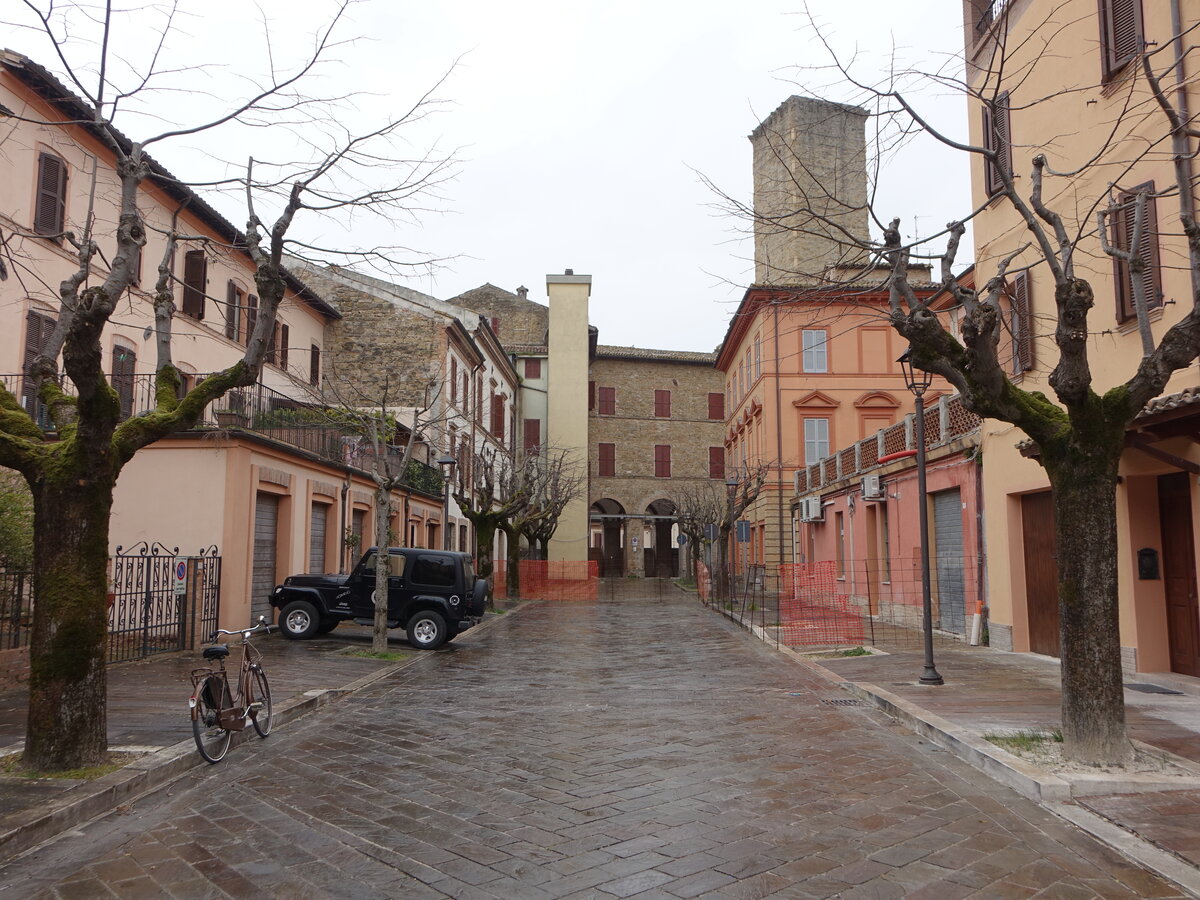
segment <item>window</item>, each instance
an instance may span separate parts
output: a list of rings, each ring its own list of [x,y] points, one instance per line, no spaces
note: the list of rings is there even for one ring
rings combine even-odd
[[[709,477],[713,479],[724,479],[725,475],[724,448],[720,447],[709,447]]]
[[[37,234],[55,237],[61,235],[65,228],[65,216],[67,181],[67,165],[61,158],[51,153],[41,152],[38,161],[38,179],[33,224],[33,230]]]
[[[1128,251],[1131,247],[1135,222],[1138,194],[1146,194],[1145,215],[1139,246],[1135,252],[1143,269],[1141,276],[1148,308],[1159,307],[1162,301],[1158,244],[1158,228],[1153,183],[1146,183],[1118,194],[1118,206],[1109,213],[1111,228],[1110,240],[1115,248]],[[1136,313],[1134,301],[1131,263],[1116,258],[1114,267],[1115,289],[1118,321],[1123,322],[1135,317]]]
[[[723,421],[725,417],[724,414],[724,397],[722,393],[718,392],[708,392],[708,417],[710,420]]]
[[[457,404],[458,394],[458,372],[457,359],[452,356],[450,362],[450,402],[455,405]]]
[[[600,387],[598,390],[598,413],[601,415],[615,415],[615,387]]]
[[[997,154],[995,160],[985,160],[985,190],[990,197],[1004,188],[1002,173],[1007,176],[1012,170],[1011,147],[1011,125],[1008,92],[1002,92],[996,96],[994,100],[985,104],[983,110],[983,130],[984,148]]]
[[[320,362],[321,350],[316,344],[312,344],[310,350],[310,362],[309,383],[314,386],[320,385]]]
[[[1102,72],[1105,80],[1112,78],[1130,62],[1139,56],[1143,49],[1142,20],[1142,0],[1099,0],[1099,14],[1101,34]]]
[[[880,541],[880,556],[882,581],[891,582],[890,543],[888,509],[886,502],[875,505],[878,511],[878,522]]]
[[[244,301],[245,293],[236,283],[231,280],[227,283],[227,290],[225,316],[225,337],[236,341],[240,340],[241,312]]]
[[[289,326],[285,323],[277,323],[279,335],[278,349],[279,353],[279,367],[286,371],[289,364]]]
[[[610,477],[615,476],[615,443],[600,443],[598,446],[598,475],[604,477]]]
[[[502,441],[505,434],[505,399],[503,394],[494,394],[492,398],[492,412],[491,431],[493,436]]]
[[[205,297],[207,281],[207,260],[204,250],[188,250],[185,255],[183,284],[182,313],[198,320],[204,319],[205,309]]]
[[[671,449],[670,445],[655,445],[654,451],[655,455],[655,477],[666,478],[671,477]]]
[[[671,392],[668,390],[655,390],[654,395],[654,416],[660,418],[671,418]]]
[[[453,588],[455,584],[455,560],[431,555],[418,555],[411,569],[409,580],[414,583],[430,586]]]
[[[469,390],[469,374],[465,369],[462,375],[462,403],[464,414],[469,416],[469,405],[470,401]]]
[[[523,436],[524,450],[528,453],[536,455],[541,442],[540,427],[540,419],[525,419],[523,426]]]
[[[844,579],[846,574],[845,541],[845,517],[843,512],[839,511],[835,513],[836,566],[836,577],[840,579]]]
[[[588,408],[589,412],[595,409],[596,401],[596,397],[595,382],[590,380],[588,381]]]
[[[810,465],[829,455],[829,420],[825,418],[804,418],[804,427],[805,464]]]
[[[539,358],[528,358],[524,360],[524,374],[527,379],[541,379],[542,360]]]
[[[761,376],[761,339],[760,335],[756,335],[754,341],[753,349],[754,375],[755,379]]]
[[[1033,337],[1030,296],[1030,280],[1027,271],[1015,274],[1011,288],[1011,310],[1010,323],[1013,346],[1011,366],[1011,374],[1018,375],[1033,369]]]
[[[113,351],[111,385],[118,395],[120,401],[121,415],[122,420],[133,415],[136,359],[135,351],[124,346],[116,345]]]
[[[276,320],[271,336],[269,339],[265,358],[267,362],[286,369],[287,354],[288,326]]]
[[[22,404],[24,409],[39,426],[44,428],[50,425],[48,413],[38,396],[35,379],[32,375],[33,363],[40,354],[52,335],[56,322],[55,318],[30,310],[27,314],[22,389]]]
[[[251,294],[246,297],[245,326],[245,338],[244,342],[248,345],[253,334],[257,324],[258,308],[258,299],[256,295]]]
[[[823,330],[804,330],[802,334],[802,361],[803,371],[809,373],[824,373],[828,371],[827,347],[827,332]]]

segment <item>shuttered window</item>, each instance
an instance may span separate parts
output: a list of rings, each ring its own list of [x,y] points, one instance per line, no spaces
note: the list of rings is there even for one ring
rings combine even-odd
[[[668,390],[655,390],[654,395],[654,416],[658,418],[671,418],[671,392]]]
[[[615,443],[598,443],[598,475],[604,477],[610,477],[615,476]]]
[[[34,233],[57,237],[64,232],[67,183],[67,166],[61,158],[53,154],[44,152],[39,154],[38,163],[38,176],[33,225]]]
[[[724,395],[720,392],[710,392],[708,395],[708,417],[710,420],[723,421],[725,417],[724,414]]]
[[[200,321],[205,317],[205,296],[207,281],[207,258],[203,250],[188,250],[185,255],[183,283],[182,313]]]
[[[121,415],[122,419],[128,418],[133,414],[136,359],[135,351],[129,348],[117,345],[113,351],[111,385],[118,395],[120,401]]]
[[[997,154],[995,160],[985,160],[984,166],[985,176],[985,190],[990,197],[1003,189],[1004,183],[1001,172],[1010,174],[1012,169],[1010,104],[1008,92],[1003,92],[983,108],[983,132],[985,148]]]
[[[1013,347],[1011,369],[1015,376],[1031,370],[1034,365],[1034,350],[1032,314],[1032,306],[1030,294],[1030,280],[1027,272],[1020,272],[1014,276],[1011,288],[1011,308],[1010,323]]]
[[[537,454],[541,441],[540,419],[525,419],[523,426],[523,436],[524,450],[528,453]]]
[[[655,455],[655,477],[666,478],[671,477],[671,449],[670,445],[655,445],[654,451]]]
[[[709,477],[713,479],[724,479],[725,475],[724,448],[720,447],[709,447]]]
[[[528,358],[524,360],[524,371],[526,379],[541,379],[541,368],[542,360],[539,358]]]
[[[1149,182],[1119,194],[1117,208],[1110,215],[1112,245],[1118,249],[1130,250],[1136,215],[1136,199],[1139,193],[1147,193],[1145,216],[1138,253],[1145,266],[1141,275],[1148,310],[1162,305],[1161,276],[1158,245],[1158,227],[1153,183]],[[1125,260],[1116,259],[1114,269],[1116,304],[1118,321],[1123,322],[1133,318],[1135,313],[1131,267]]]
[[[239,340],[241,317],[241,310],[244,299],[244,293],[232,279],[227,284],[225,318],[225,337],[235,341]]]
[[[279,365],[285,372],[288,368],[289,362],[289,326],[285,323],[278,323],[279,340],[278,345]]]
[[[313,344],[310,350],[310,364],[309,381],[311,385],[315,386],[319,385],[320,379],[320,349],[317,345]]]
[[[1099,13],[1101,33],[1102,75],[1106,80],[1114,76],[1143,51],[1142,0],[1099,0]]]
[[[22,388],[22,406],[37,424],[44,428],[49,426],[49,418],[46,410],[38,397],[36,382],[32,374],[33,363],[40,354],[50,338],[56,323],[55,318],[33,311],[28,311],[26,319],[26,328]]]
[[[457,406],[458,394],[458,367],[456,358],[451,357],[450,362],[450,375],[449,379],[450,385],[450,403]]]
[[[594,381],[588,381],[588,410],[591,411],[595,409],[596,403],[596,386]]]
[[[598,387],[598,413],[601,415],[615,415],[615,387]]]
[[[248,345],[256,327],[258,314],[258,299],[256,295],[250,294],[246,298],[246,306],[244,319],[245,323],[245,332],[244,343]]]
[[[505,432],[505,404],[503,395],[493,395],[492,402],[492,410],[491,433],[499,440],[503,440]]]

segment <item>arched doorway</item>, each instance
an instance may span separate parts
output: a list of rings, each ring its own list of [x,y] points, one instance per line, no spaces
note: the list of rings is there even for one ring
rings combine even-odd
[[[660,499],[652,502],[646,507],[646,542],[644,564],[646,576],[670,578],[678,575],[678,551],[673,539],[673,527],[675,523],[676,505],[668,499]]]
[[[626,511],[618,501],[608,498],[604,498],[591,503],[590,516],[592,524],[589,551],[589,560],[598,562],[600,577],[623,577],[625,573],[624,556],[624,544],[626,517]]]

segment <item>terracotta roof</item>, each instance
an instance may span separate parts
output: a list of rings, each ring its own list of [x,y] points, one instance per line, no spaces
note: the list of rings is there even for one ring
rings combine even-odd
[[[1194,386],[1173,394],[1159,397],[1149,402],[1138,415],[1135,420],[1195,405],[1200,405],[1200,386]]]
[[[637,359],[699,363],[711,365],[715,364],[716,354],[709,352],[679,351],[647,349],[632,347],[600,345],[596,349],[596,357],[607,359]]]

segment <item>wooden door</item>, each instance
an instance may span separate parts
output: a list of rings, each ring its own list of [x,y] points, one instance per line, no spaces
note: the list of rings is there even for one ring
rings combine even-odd
[[[1162,573],[1167,611],[1171,671],[1186,675],[1200,677],[1200,608],[1197,597],[1196,565],[1189,478],[1188,473],[1180,472],[1158,477],[1158,492],[1162,549]]]
[[[1022,522],[1028,626],[1029,626],[1030,651],[1056,657],[1060,656],[1058,580],[1052,494],[1048,491],[1022,496]]]

